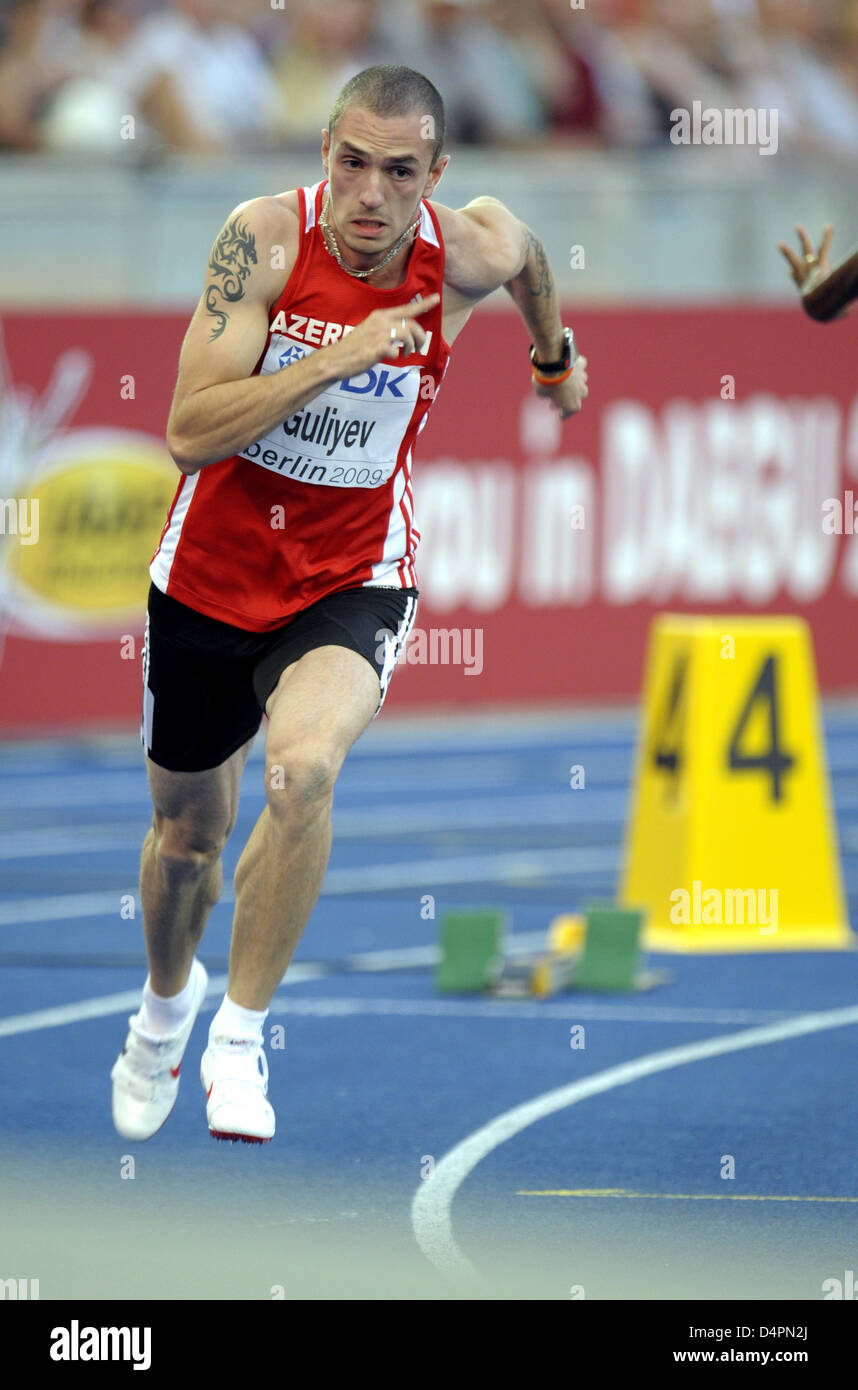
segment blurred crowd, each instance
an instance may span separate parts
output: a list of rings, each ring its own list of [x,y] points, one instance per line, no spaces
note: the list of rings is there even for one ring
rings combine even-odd
[[[434,81],[446,102],[449,144],[481,144],[525,148],[570,144],[633,149],[651,149],[669,141],[672,110],[701,102],[703,107],[777,109],[780,148],[858,160],[858,0],[0,0],[0,151],[112,153],[132,138],[149,159],[173,151],[194,155],[316,147],[336,94],[350,75],[371,64],[394,61],[416,67]]]

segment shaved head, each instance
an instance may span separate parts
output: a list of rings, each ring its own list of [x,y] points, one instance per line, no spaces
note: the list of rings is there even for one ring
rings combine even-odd
[[[445,116],[442,98],[432,83],[420,73],[406,66],[387,64],[368,68],[357,74],[345,85],[336,100],[329,116],[328,129],[332,136],[337,122],[350,105],[359,106],[379,117],[407,116],[417,112],[421,117],[421,128],[425,130],[425,138],[432,143],[431,167],[435,165],[442,151],[445,133]]]

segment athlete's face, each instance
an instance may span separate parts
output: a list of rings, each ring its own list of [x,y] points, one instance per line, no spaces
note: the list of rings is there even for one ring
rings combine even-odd
[[[434,134],[430,139],[431,121],[417,112],[401,117],[382,118],[358,106],[349,106],[337,122],[332,136],[323,131],[322,160],[328,177],[334,222],[341,248],[375,259],[394,244],[414,219],[422,197],[430,197],[449,159],[443,155],[433,166]]]

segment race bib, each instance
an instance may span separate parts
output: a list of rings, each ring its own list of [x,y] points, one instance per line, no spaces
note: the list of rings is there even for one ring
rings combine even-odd
[[[417,402],[420,383],[419,366],[401,367],[380,363],[357,375],[335,383],[260,439],[239,452],[239,456],[291,479],[315,485],[376,488],[387,482],[395,470],[398,454]],[[271,338],[259,375],[271,374],[302,358],[315,349],[277,332]]]

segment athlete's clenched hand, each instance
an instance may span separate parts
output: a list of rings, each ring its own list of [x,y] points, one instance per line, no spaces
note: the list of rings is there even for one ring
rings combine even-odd
[[[440,303],[441,295],[434,293],[400,305],[374,311],[331,349],[340,359],[344,376],[353,375],[366,371],[384,358],[408,355],[422,348],[428,333],[417,321],[418,317]]]
[[[533,388],[536,394],[547,399],[554,410],[564,419],[581,410],[584,400],[588,395],[587,358],[580,355],[575,362],[570,376],[556,385],[542,384],[533,379]]]

